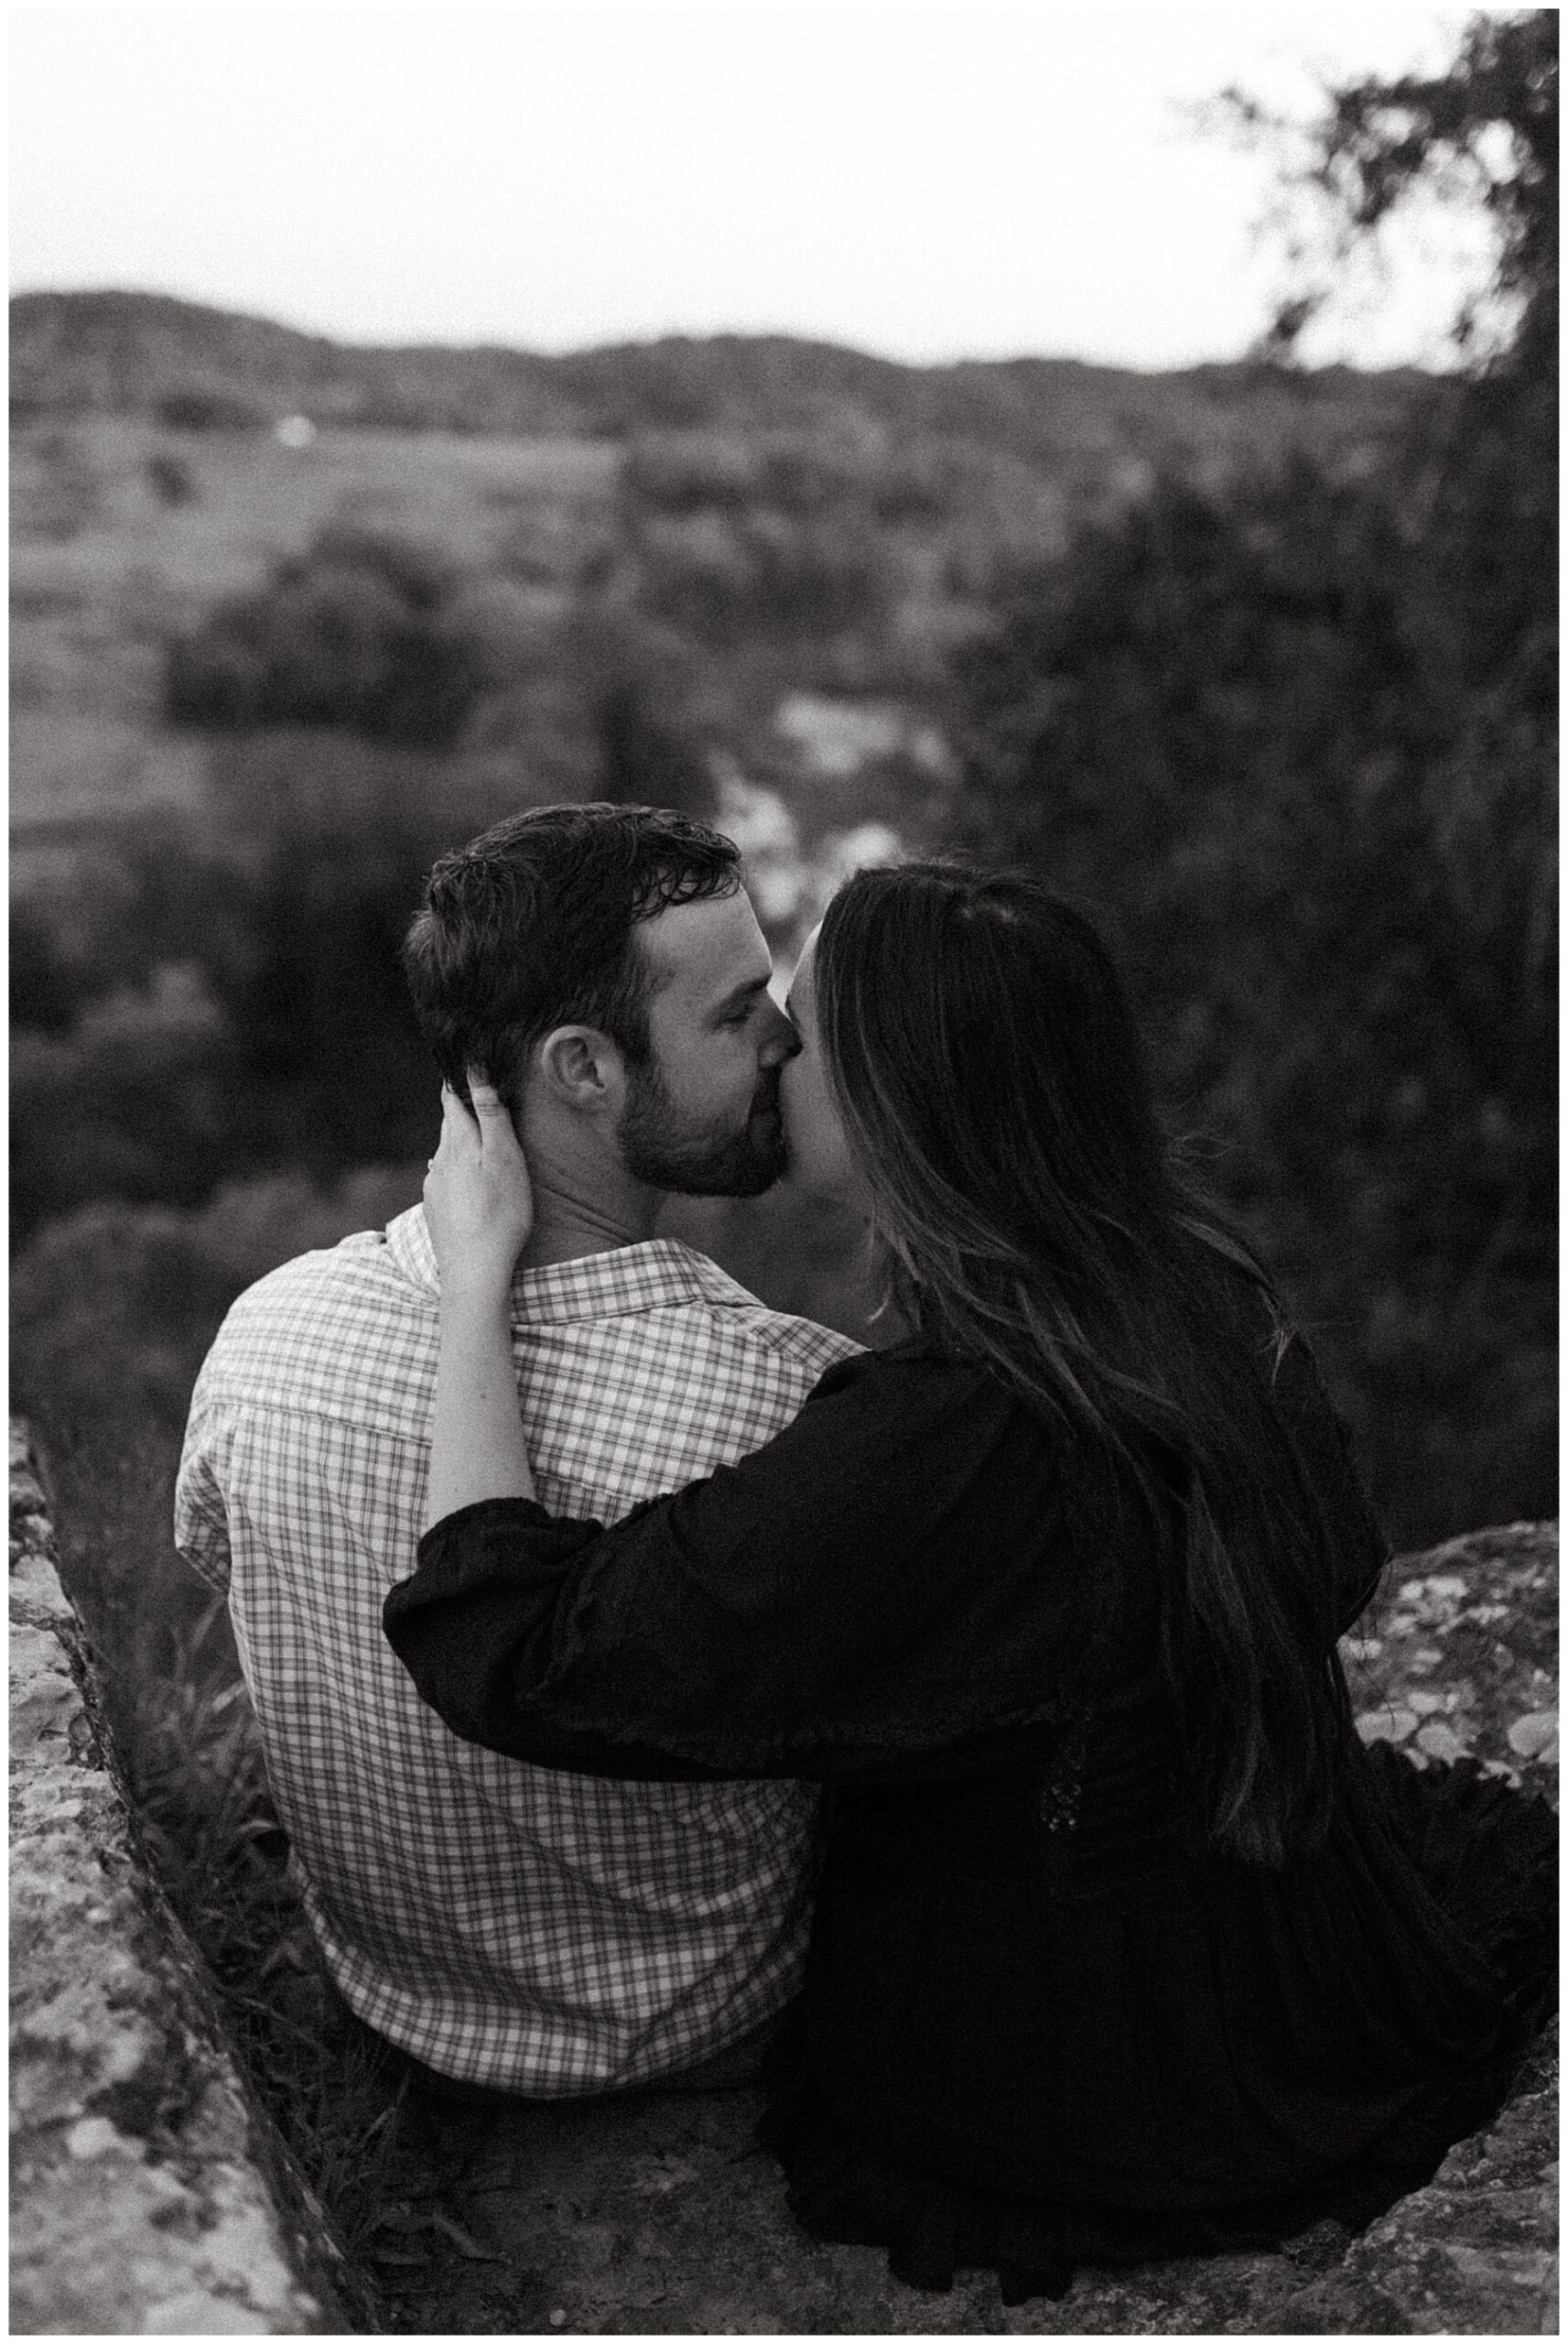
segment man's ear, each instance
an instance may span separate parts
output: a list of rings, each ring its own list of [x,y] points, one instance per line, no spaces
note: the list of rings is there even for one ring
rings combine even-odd
[[[618,1112],[625,1098],[624,1063],[619,1047],[599,1029],[581,1026],[568,1026],[552,1030],[539,1045],[535,1056],[535,1080],[546,1095],[579,1112]]]

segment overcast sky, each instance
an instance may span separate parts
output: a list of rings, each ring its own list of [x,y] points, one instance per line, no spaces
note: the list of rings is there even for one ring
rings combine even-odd
[[[1271,184],[1267,168],[1185,123],[1181,110],[1236,79],[1288,103],[1310,98],[1313,71],[1394,71],[1444,61],[1467,13],[1372,0],[1358,5],[1120,5],[1081,0],[571,0],[571,5],[407,6],[332,0],[294,5],[15,5],[11,27],[13,288],[131,287],[174,293],[355,341],[497,342],[554,351],[668,332],[781,331],[827,339],[907,360],[1043,353],[1158,368],[1238,355],[1263,323],[1281,269],[1278,247],[1255,245]],[[1433,214],[1403,233],[1385,277],[1361,275],[1308,354],[1368,364],[1444,363],[1444,330],[1480,252],[1476,234]]]

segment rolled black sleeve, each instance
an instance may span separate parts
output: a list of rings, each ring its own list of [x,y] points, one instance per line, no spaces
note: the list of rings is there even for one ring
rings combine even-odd
[[[743,1462],[640,1508],[615,1525],[553,1518],[525,1500],[493,1500],[447,1517],[421,1541],[418,1570],[387,1598],[385,1630],[422,1694],[459,1734],[516,1757],[622,1774],[828,1776],[1050,1713],[1055,1691],[1047,1668],[1056,1549],[1055,1479],[1045,1435],[993,1378],[962,1362],[891,1353],[855,1359],[829,1371],[795,1424]]]
[[[520,1499],[486,1501],[445,1516],[420,1542],[418,1571],[393,1589],[384,1607],[384,1631],[423,1698],[460,1737],[501,1753],[568,1771],[636,1778],[707,1778],[722,1770],[694,1765],[592,1731],[573,1731],[551,1718],[541,1705],[526,1706],[525,1689],[533,1676],[547,1676],[557,1606],[574,1562],[604,1533],[598,1521],[552,1517],[537,1505]]]

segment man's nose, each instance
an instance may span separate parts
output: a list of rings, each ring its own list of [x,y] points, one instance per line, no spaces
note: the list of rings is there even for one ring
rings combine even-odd
[[[780,1065],[799,1053],[802,1045],[795,1028],[786,1014],[769,996],[766,1001],[768,1022],[759,1050],[760,1062],[768,1069]]]

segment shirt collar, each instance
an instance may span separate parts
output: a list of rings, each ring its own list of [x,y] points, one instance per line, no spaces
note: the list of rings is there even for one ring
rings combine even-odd
[[[663,1237],[515,1273],[513,1286],[513,1316],[515,1323],[564,1323],[626,1315],[664,1308],[755,1302],[752,1297],[704,1255],[675,1239]],[[438,1272],[423,1206],[417,1204],[387,1224],[384,1238],[395,1263],[406,1276],[433,1296],[439,1293]]]

